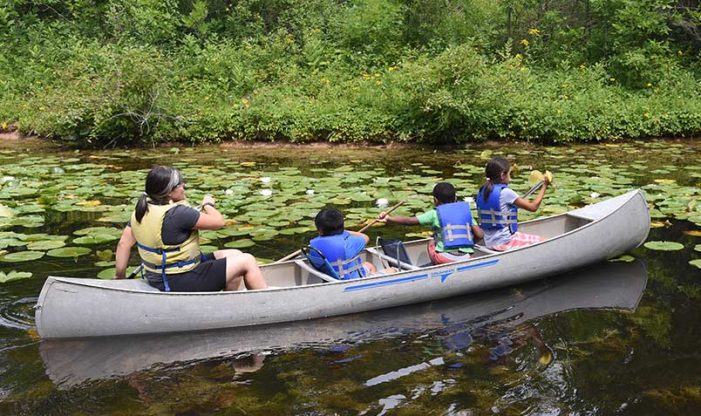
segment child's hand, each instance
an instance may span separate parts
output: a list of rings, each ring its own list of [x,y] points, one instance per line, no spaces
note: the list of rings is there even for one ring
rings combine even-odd
[[[551,172],[550,171],[546,171],[543,179],[546,185],[548,185],[552,184],[553,180],[553,176]]]
[[[378,220],[382,222],[387,222],[389,216],[387,212],[383,211],[378,216]]]

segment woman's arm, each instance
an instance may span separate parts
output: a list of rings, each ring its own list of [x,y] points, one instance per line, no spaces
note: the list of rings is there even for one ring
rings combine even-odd
[[[126,271],[128,264],[131,249],[136,242],[136,240],[132,232],[132,228],[130,226],[126,226],[121,236],[116,249],[115,258],[115,279],[124,279],[126,276]]]
[[[202,211],[196,224],[195,223],[195,228],[199,230],[214,230],[222,228],[225,224],[225,220],[223,216],[214,206],[215,201],[211,196],[207,195],[202,199]]]

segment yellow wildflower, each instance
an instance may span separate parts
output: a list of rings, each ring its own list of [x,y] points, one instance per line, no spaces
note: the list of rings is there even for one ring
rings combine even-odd
[[[651,88],[652,86],[652,84],[651,83],[647,83],[646,86],[647,88]]]
[[[2,131],[3,130],[6,130],[8,126],[9,125],[5,122],[3,122],[1,126]]]
[[[389,71],[391,72],[396,70],[397,69],[396,66],[389,66],[388,68],[388,72]]]
[[[531,28],[528,30],[528,34],[533,36],[537,36],[540,35],[539,29],[535,28]]]
[[[646,119],[650,117],[650,113],[649,112],[645,112],[643,115]]]
[[[529,41],[526,39],[522,39],[520,42],[520,44],[524,46],[524,47],[528,47],[529,45]]]
[[[521,60],[523,58],[522,54],[518,53],[515,56],[515,57],[517,60]]]

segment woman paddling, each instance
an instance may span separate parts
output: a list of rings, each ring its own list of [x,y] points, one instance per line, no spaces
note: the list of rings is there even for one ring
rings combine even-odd
[[[116,250],[116,279],[124,278],[132,246],[136,243],[149,284],[163,291],[188,292],[238,290],[242,278],[247,289],[266,289],[267,285],[253,256],[237,250],[222,250],[206,255],[200,253],[198,230],[217,230],[225,225],[224,217],[215,207],[215,200],[210,196],[205,196],[202,201],[202,212],[187,205],[182,177],[177,169],[165,166],[154,166],[147,175],[144,193],[140,196],[130,220],[123,232]]]

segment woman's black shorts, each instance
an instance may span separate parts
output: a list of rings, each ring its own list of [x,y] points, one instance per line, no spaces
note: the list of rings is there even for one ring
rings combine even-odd
[[[194,292],[217,291],[225,289],[226,285],[226,258],[216,259],[211,253],[206,255],[201,255],[201,263],[194,269],[184,273],[166,275],[171,291],[176,292]],[[160,274],[152,273],[148,272],[146,276],[150,285],[162,291],[165,290],[163,282]]]

